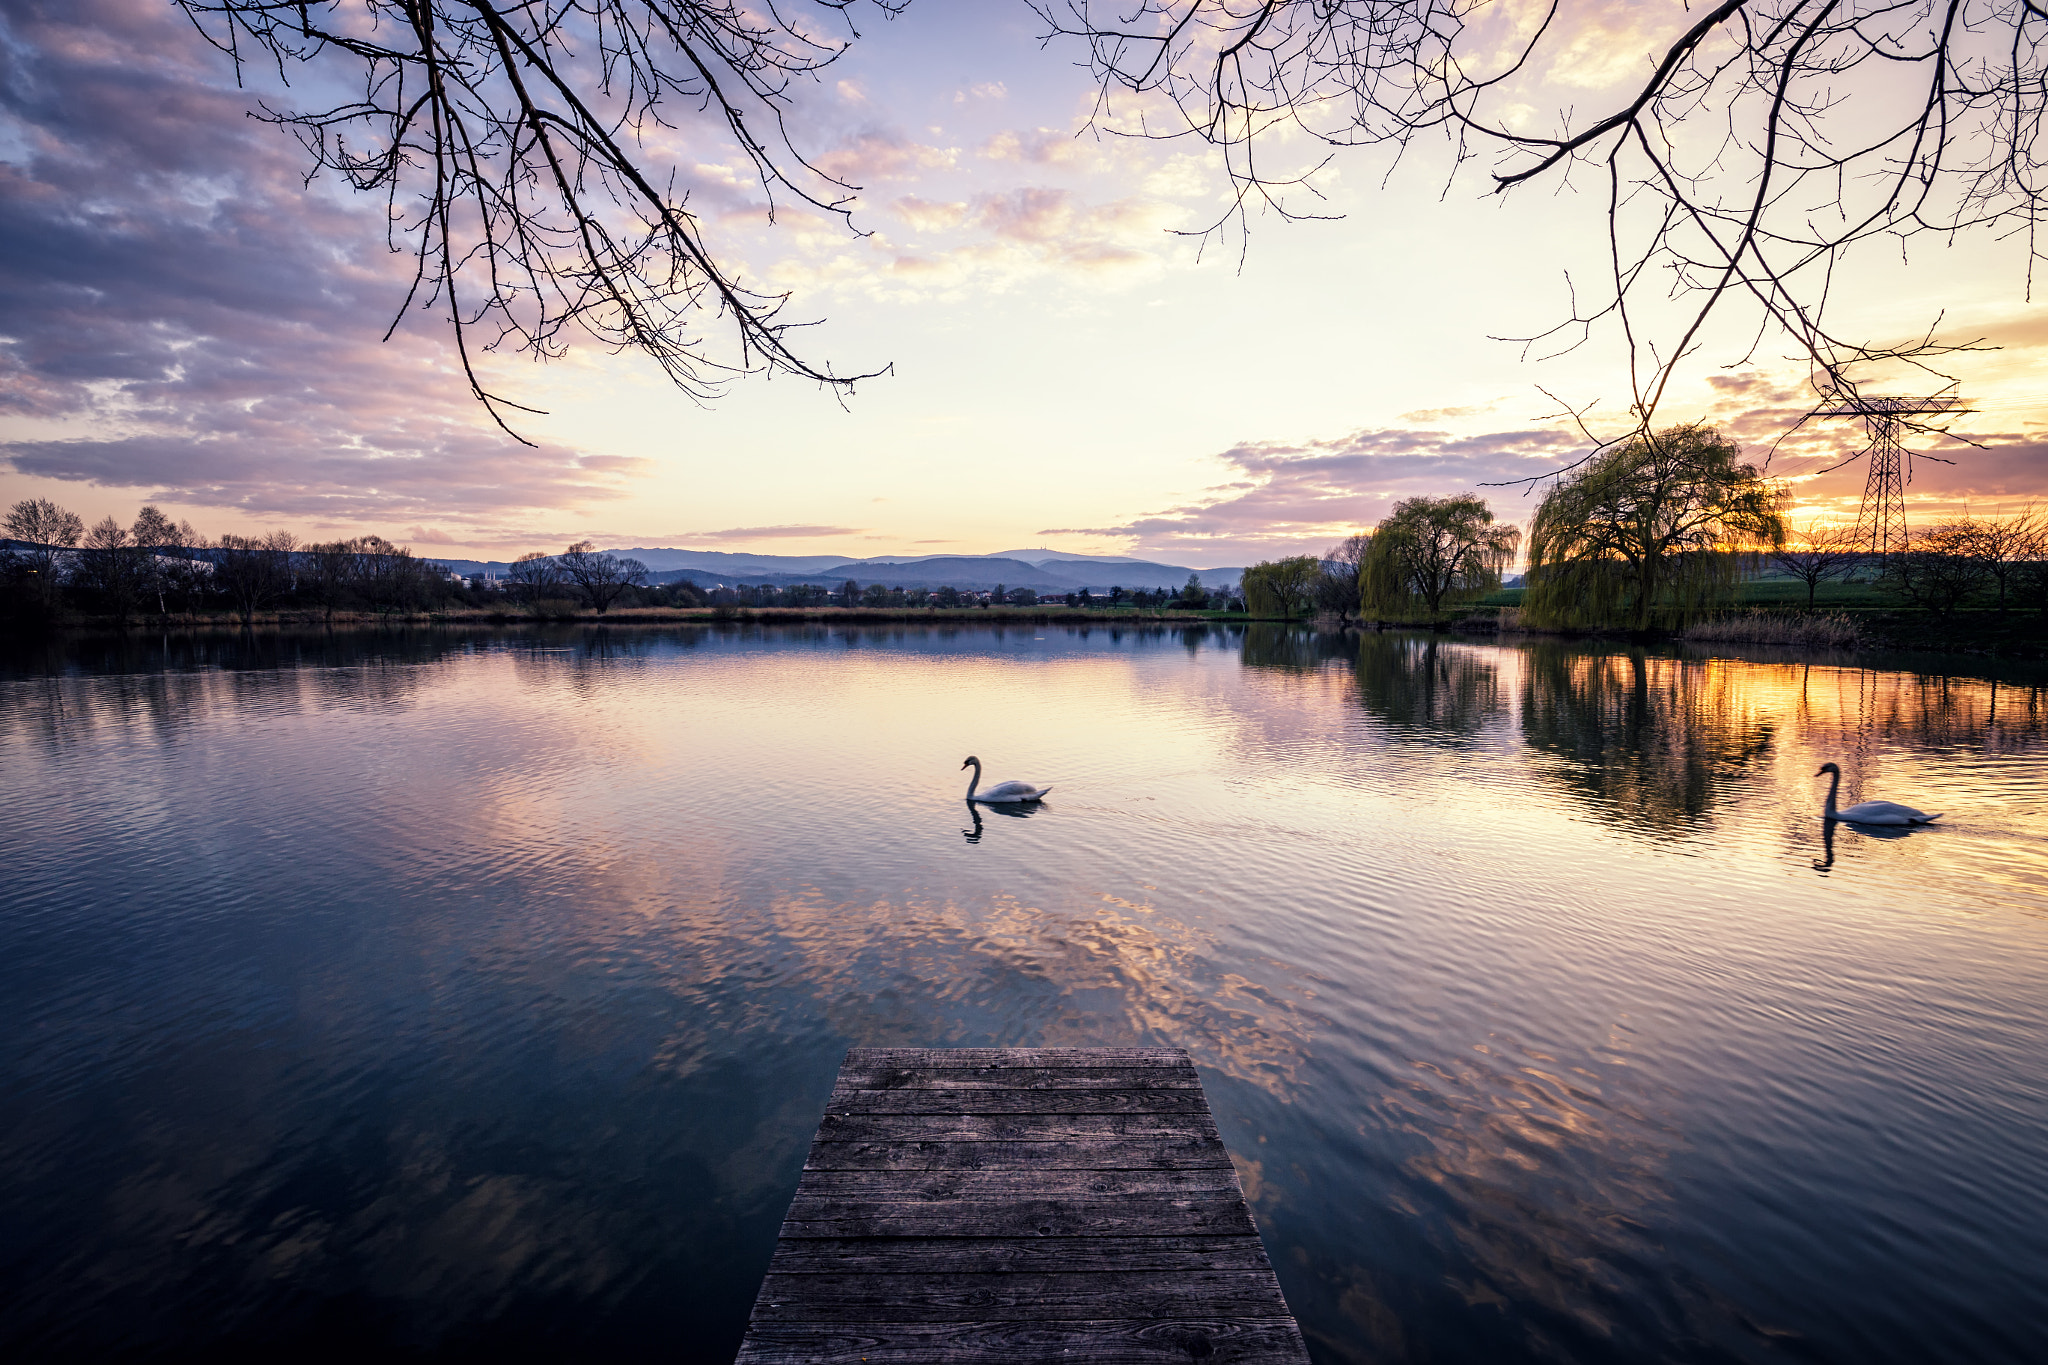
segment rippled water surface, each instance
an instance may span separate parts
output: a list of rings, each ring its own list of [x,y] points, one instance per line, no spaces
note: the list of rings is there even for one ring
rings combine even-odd
[[[1195,1056],[1290,1301],[1319,1361],[2042,1361],[2048,1347],[2048,714],[2027,680],[1392,635],[736,628],[653,632],[58,645],[0,670],[0,1352],[11,1358],[730,1359],[842,1050],[850,1045],[1181,1045]],[[1846,802],[1876,795],[1949,814],[1932,830],[1823,835],[1815,768],[1840,762]],[[975,815],[961,801],[968,752],[1004,777],[1053,783],[1042,809]]]

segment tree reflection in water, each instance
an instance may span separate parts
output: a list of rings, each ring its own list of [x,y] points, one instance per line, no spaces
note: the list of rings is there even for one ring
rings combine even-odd
[[[1347,659],[1354,648],[1351,632],[1306,631],[1295,627],[1258,622],[1244,628],[1239,656],[1246,667],[1301,672],[1317,671],[1331,661]]]
[[[1468,737],[1506,713],[1496,650],[1428,637],[1381,633],[1362,633],[1357,641],[1356,674],[1362,705],[1398,730],[1433,735]]]
[[[1777,730],[1735,669],[1648,655],[1640,649],[1595,654],[1571,645],[1545,642],[1529,646],[1524,657],[1521,728],[1529,746],[1567,761],[1539,771],[1595,800],[1596,808],[1627,823],[1672,835],[1687,830],[1709,811],[1724,783],[1745,774],[1771,751]]]

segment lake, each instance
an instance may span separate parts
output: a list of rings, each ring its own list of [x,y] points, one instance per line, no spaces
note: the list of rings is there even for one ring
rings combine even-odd
[[[851,1045],[1171,1045],[1192,1051],[1291,1305],[1318,1361],[2041,1361],[2048,1353],[2048,738],[2042,678],[1853,660],[1286,630],[730,626],[706,628],[189,637],[55,642],[0,659],[0,1304],[0,1352],[10,1359],[730,1360],[843,1050]],[[1948,814],[1928,830],[1823,831],[1821,762],[1843,766],[1843,802],[1884,797]],[[1041,808],[977,813],[963,803],[968,753],[1003,778],[1053,784]]]

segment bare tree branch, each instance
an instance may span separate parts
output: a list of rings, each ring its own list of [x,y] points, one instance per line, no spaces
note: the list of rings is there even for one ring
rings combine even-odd
[[[649,139],[683,127],[731,141],[747,159],[774,213],[780,196],[849,221],[852,187],[819,170],[793,146],[785,119],[798,83],[814,79],[858,38],[850,17],[863,0],[813,0],[779,8],[724,0],[174,0],[240,71],[257,57],[285,78],[339,71],[361,82],[360,97],[321,110],[262,109],[258,116],[295,132],[311,158],[310,177],[334,171],[354,189],[385,196],[391,246],[416,257],[412,281],[391,326],[417,305],[447,317],[470,389],[507,431],[505,411],[535,412],[483,386],[477,352],[507,349],[545,359],[563,354],[573,331],[651,356],[679,389],[703,401],[743,372],[786,372],[842,391],[885,370],[844,376],[797,353],[785,295],[759,291],[717,258],[684,194],[655,170]],[[734,347],[721,351],[699,330],[706,319],[724,322]],[[889,16],[908,0],[864,0]]]
[[[1563,112],[1551,131],[1524,131],[1517,116],[1569,39],[1555,2],[1516,32],[1516,11],[1481,0],[1032,0],[1054,34],[1079,39],[1103,90],[1168,102],[1179,123],[1145,135],[1197,138],[1216,147],[1236,190],[1230,212],[1210,228],[1245,227],[1254,206],[1293,217],[1279,192],[1300,177],[1270,172],[1254,149],[1304,133],[1314,147],[1379,147],[1394,161],[1425,138],[1443,138],[1455,168],[1485,157],[1490,193],[1567,180],[1575,166],[1597,167],[1606,183],[1610,278],[1604,294],[1523,344],[1581,345],[1597,323],[1618,325],[1631,354],[1631,436],[1647,431],[1677,369],[1699,353],[1711,321],[1739,305],[1753,314],[1745,363],[1772,334],[1788,339],[1822,395],[1852,394],[1879,363],[1920,367],[1981,342],[1887,342],[1843,335],[1826,320],[1831,290],[1845,255],[1874,239],[1906,246],[1920,236],[2024,239],[2029,290],[2048,191],[2040,154],[2048,96],[2048,9],[2036,0],[1726,0],[1703,13],[1667,45],[1641,83],[1589,122]],[[1651,327],[1639,314],[1651,306],[1677,309]]]

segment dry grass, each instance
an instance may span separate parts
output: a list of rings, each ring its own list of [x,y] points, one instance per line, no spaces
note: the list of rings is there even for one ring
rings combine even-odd
[[[1683,638],[1695,641],[1737,642],[1852,649],[1861,643],[1860,627],[1852,618],[1841,614],[1789,614],[1753,609],[1745,612],[1714,617],[1695,624],[1683,631]]]

